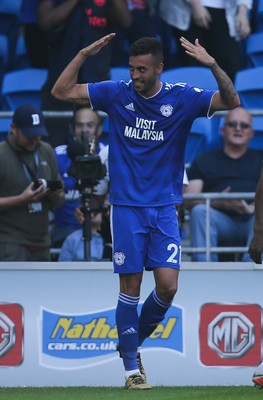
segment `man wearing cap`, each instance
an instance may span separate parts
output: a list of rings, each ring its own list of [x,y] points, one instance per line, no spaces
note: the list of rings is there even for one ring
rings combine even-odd
[[[32,104],[25,104],[18,107],[14,112],[11,128],[6,141],[0,143],[0,261],[50,261],[50,239],[48,230],[49,226],[49,211],[63,203],[64,199],[64,192],[61,178],[59,174],[55,155],[51,145],[40,140],[42,136],[48,136],[44,124],[44,118],[42,112]]]

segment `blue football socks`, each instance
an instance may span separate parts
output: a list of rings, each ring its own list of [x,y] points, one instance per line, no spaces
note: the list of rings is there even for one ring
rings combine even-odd
[[[143,305],[141,310],[141,314],[139,318],[139,337],[138,346],[140,347],[144,340],[151,335],[151,333],[155,330],[158,325],[164,318],[167,311],[173,302],[168,303],[160,299],[157,295],[155,288],[152,293],[148,297],[145,301]]]
[[[137,354],[138,342],[138,317],[137,308],[139,300],[139,296],[137,297],[133,297],[119,292],[119,297],[116,310],[116,321],[118,332],[120,353],[123,360],[125,371],[132,371],[133,374],[135,371],[139,371],[136,359]]]

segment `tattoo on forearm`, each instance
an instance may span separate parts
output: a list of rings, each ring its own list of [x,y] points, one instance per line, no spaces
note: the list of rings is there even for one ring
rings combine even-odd
[[[225,72],[220,68],[216,62],[211,66],[211,70],[216,78],[219,86],[220,93],[225,102],[228,103],[232,101],[238,95],[232,81],[231,80]]]

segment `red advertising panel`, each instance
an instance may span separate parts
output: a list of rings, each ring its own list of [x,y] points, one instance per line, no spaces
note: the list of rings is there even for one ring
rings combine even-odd
[[[207,366],[255,366],[261,362],[261,317],[262,311],[260,306],[256,304],[217,304],[204,304],[201,309],[200,314],[200,338],[200,361]]]
[[[0,305],[0,366],[16,366],[21,364],[23,360],[23,310],[20,304],[16,304],[5,303]]]

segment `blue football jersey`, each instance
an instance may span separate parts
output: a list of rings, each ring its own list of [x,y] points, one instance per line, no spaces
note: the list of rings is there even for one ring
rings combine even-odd
[[[123,82],[103,81],[105,82],[91,83],[87,84],[92,109],[105,111],[109,117],[109,166],[110,188],[110,202],[115,205],[136,206],[159,206],[182,203],[182,187],[184,171],[184,163],[186,142],[194,119],[203,116],[209,116],[210,106],[214,91],[197,88],[184,83],[170,84],[163,82],[160,91],[150,98],[145,98],[136,92],[132,82],[127,83]]]

